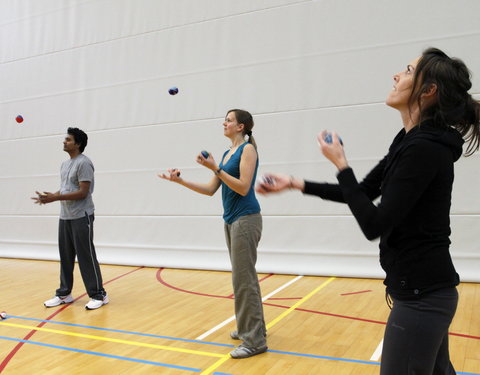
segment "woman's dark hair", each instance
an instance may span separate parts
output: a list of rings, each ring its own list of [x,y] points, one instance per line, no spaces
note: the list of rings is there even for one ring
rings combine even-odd
[[[227,112],[227,114],[233,112],[235,113],[235,116],[238,123],[244,125],[243,134],[248,136],[248,142],[251,143],[257,150],[257,146],[256,143],[252,134],[252,129],[254,125],[254,121],[252,115],[247,111],[240,109],[232,109]]]
[[[80,145],[79,148],[80,153],[83,153],[84,150],[87,145],[88,141],[88,137],[86,133],[80,129],[78,128],[74,128],[70,127],[66,130],[68,134],[73,136],[75,143]]]
[[[419,106],[420,114],[420,121],[428,119],[433,120],[434,125],[440,127],[454,127],[468,143],[465,155],[469,156],[479,149],[480,141],[480,105],[468,92],[472,86],[470,78],[470,72],[462,60],[455,58],[451,58],[442,51],[436,48],[428,48],[423,53],[416,67],[413,81],[412,94],[409,100],[409,108],[415,103]],[[423,109],[421,101],[422,94],[429,91],[432,85],[436,85],[436,99],[435,103]]]

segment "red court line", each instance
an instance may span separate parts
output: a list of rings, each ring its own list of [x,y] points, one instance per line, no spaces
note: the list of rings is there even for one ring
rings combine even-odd
[[[260,279],[259,278],[259,282],[261,282],[274,275],[272,274],[274,273],[271,273],[267,275]]]
[[[353,320],[360,321],[377,324],[386,325],[386,322],[372,320],[361,318],[342,315],[311,310],[307,309],[297,308],[294,310],[300,311],[317,314],[335,317],[338,318],[348,319]],[[480,336],[476,336],[449,332],[449,335],[454,336],[467,338],[474,339],[480,339]],[[275,304],[265,303],[263,304],[275,307],[284,308],[290,308],[289,306],[277,305]]]
[[[211,294],[201,293],[191,291],[179,288],[167,283],[167,282],[163,280],[161,274],[164,269],[163,267],[157,271],[156,276],[157,280],[162,284],[167,287],[171,289],[190,294],[209,297],[232,299],[228,296],[212,295]]]
[[[372,290],[363,290],[365,291],[360,291],[356,292],[346,293],[340,294],[341,296],[352,295],[359,294],[363,293],[372,292]]]
[[[305,312],[322,315],[345,319],[353,320],[382,325],[386,325],[386,322],[373,320],[350,316],[336,314],[300,308],[296,308],[295,310]],[[165,268],[160,268],[157,272],[157,278],[159,282],[168,287],[175,290],[187,293],[192,294],[209,297],[218,298],[230,298],[227,296],[221,296],[189,291],[184,289],[178,288],[164,281],[161,276],[161,271]],[[462,334],[449,332],[449,335],[467,338],[476,339],[480,339],[480,337]],[[264,302],[263,304],[274,307],[289,309],[290,306],[281,305]]]
[[[158,281],[165,286],[174,290],[190,294],[202,296],[217,298],[233,299],[234,295],[232,294],[228,296],[215,295],[191,291],[184,289],[176,287],[168,283],[162,278],[161,274],[162,272],[165,268],[161,267],[157,272],[156,276]],[[258,281],[260,282],[274,275],[272,274],[268,274],[270,275],[267,275],[263,278]]]
[[[366,322],[371,323],[386,325],[386,322],[372,320],[361,318],[349,316],[330,313],[313,310],[298,308],[294,309],[297,311],[307,312],[310,313],[323,315],[330,316],[338,318],[354,320]],[[287,309],[291,307],[289,306],[280,305],[268,303],[264,303],[264,306],[265,305]]]
[[[259,282],[260,283],[266,279],[274,275],[271,273],[262,278],[258,280]],[[234,294],[232,292],[232,294],[227,297],[231,298],[234,298]]]
[[[19,342],[15,347],[4,359],[0,365],[0,373],[3,371],[9,362],[21,348],[24,344],[24,342]],[[78,300],[82,298],[88,294],[85,293],[74,299],[73,303],[63,305],[62,307],[58,309],[52,314],[44,320],[50,320]],[[103,283],[105,285],[117,280],[132,273],[144,268],[144,265],[117,277],[108,281]],[[37,331],[32,329],[22,340],[29,340]],[[42,321],[35,327],[39,328],[45,325],[48,322]]]
[[[462,337],[467,338],[476,339],[480,339],[480,336],[475,336],[463,334],[455,333],[451,333],[450,331],[449,335],[454,336]]]
[[[162,284],[171,289],[186,293],[191,294],[208,297],[219,298],[225,298],[229,299],[231,297],[227,296],[216,295],[210,294],[191,291],[176,287],[168,283],[163,279],[161,274],[164,268],[160,268],[157,272],[157,280]],[[328,315],[340,318],[355,320],[363,321],[373,323],[386,325],[386,322],[383,322],[365,319],[347,316],[333,314],[312,310],[298,308],[295,310],[301,311],[324,315]],[[291,306],[278,305],[264,302],[264,305],[267,305],[275,307],[284,308],[288,309]]]

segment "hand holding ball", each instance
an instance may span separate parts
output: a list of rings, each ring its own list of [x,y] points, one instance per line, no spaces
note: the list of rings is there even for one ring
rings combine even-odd
[[[327,133],[324,138],[324,141],[329,144],[332,144],[333,140],[332,135],[331,133]],[[343,147],[343,142],[341,138],[339,136],[338,138],[339,142]]]
[[[172,168],[167,170],[167,173],[157,174],[158,177],[166,180],[174,182],[178,182],[177,178],[179,178],[181,173],[180,172],[179,170],[175,168]]]
[[[267,175],[263,175],[261,180],[263,184],[272,186],[275,185],[275,179]]]
[[[259,177],[255,190],[258,193],[262,194],[277,193],[285,190],[291,186],[291,177],[287,175],[279,174],[274,174],[268,173]]]
[[[342,170],[348,167],[348,162],[345,155],[342,139],[335,133],[331,133],[325,130],[317,134],[317,140],[321,153],[340,170]]]

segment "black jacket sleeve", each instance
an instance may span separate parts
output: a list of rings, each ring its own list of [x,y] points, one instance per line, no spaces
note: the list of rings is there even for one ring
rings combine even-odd
[[[365,236],[370,240],[377,238],[392,227],[402,222],[418,201],[422,194],[436,174],[438,167],[436,160],[436,149],[431,149],[429,142],[413,143],[403,150],[394,168],[390,171],[387,179],[382,187],[382,200],[377,207],[363,190],[361,185],[357,181],[351,167],[338,173],[337,178],[344,197]]]
[[[305,180],[304,194],[315,195],[323,199],[344,203],[347,203],[344,197],[343,192],[339,184],[319,183]],[[384,170],[386,162],[386,156],[377,165],[364,179],[359,185],[359,189],[372,201],[380,196],[380,189]]]

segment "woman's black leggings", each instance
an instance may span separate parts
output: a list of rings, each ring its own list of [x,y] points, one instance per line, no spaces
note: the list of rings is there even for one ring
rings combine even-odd
[[[448,343],[448,330],[455,313],[458,301],[458,293],[455,287],[438,290],[418,296],[414,299],[402,300],[393,297],[393,306],[387,324],[384,337],[380,375],[454,375],[455,371],[450,361]]]

